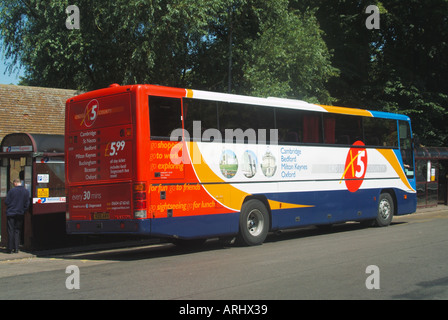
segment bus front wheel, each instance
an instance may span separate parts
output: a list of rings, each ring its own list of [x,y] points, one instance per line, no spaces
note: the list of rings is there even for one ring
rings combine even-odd
[[[382,193],[379,198],[378,205],[378,213],[376,218],[374,222],[374,225],[380,227],[388,226],[391,222],[394,214],[394,202],[391,195],[388,193]]]
[[[251,246],[255,245],[259,245],[263,243],[267,236],[269,229],[270,222],[269,215],[268,211],[265,205],[260,201],[255,199],[251,199],[243,204],[240,215],[240,219],[239,232],[237,239],[240,244]]]

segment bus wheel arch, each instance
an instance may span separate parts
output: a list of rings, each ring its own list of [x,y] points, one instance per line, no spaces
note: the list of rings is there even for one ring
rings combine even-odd
[[[378,211],[376,219],[374,221],[374,225],[380,227],[388,226],[391,222],[393,217],[397,211],[397,204],[395,192],[391,189],[382,189],[378,199]]]
[[[271,227],[271,212],[266,198],[262,196],[250,196],[245,199],[240,212],[239,225],[239,231],[237,237],[237,242],[242,245],[250,246],[263,244]]]
[[[263,195],[252,195],[248,196],[244,199],[243,204],[252,199],[255,199],[263,203],[265,206],[268,212],[269,216],[269,230],[273,229],[272,228],[272,212],[267,198]]]
[[[393,215],[397,215],[397,199],[395,191],[392,189],[382,189],[380,193],[380,195],[381,197],[381,194],[386,193],[390,194],[391,198],[392,197],[394,208]]]

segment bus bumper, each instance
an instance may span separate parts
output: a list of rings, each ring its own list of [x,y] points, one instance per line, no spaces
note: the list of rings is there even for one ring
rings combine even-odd
[[[90,220],[68,221],[66,223],[66,230],[67,234],[150,234],[150,220],[142,220],[136,219],[134,220],[102,220],[94,221]]]
[[[66,222],[66,234],[127,234],[144,235],[162,238],[171,238],[190,239],[199,238],[216,237],[224,235],[237,234],[239,225],[239,212],[234,213],[210,215],[166,218],[150,219],[109,220],[75,220]]]

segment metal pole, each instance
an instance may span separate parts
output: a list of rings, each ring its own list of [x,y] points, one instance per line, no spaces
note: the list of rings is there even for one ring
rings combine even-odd
[[[228,75],[228,93],[231,93],[232,81],[232,35],[233,31],[232,18],[232,8],[230,8],[229,11],[229,56]]]

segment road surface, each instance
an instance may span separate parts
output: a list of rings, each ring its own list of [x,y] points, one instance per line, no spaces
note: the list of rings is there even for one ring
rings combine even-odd
[[[298,229],[268,236],[264,245],[253,247],[226,247],[215,241],[209,241],[199,250],[181,249],[170,244],[160,244],[121,249],[33,257],[9,261],[0,261],[0,299],[121,299],[231,300],[285,300],[308,299],[448,299],[448,209],[393,218],[393,224],[384,228],[364,228],[355,222],[336,226],[329,231],[322,231],[315,228]]]

